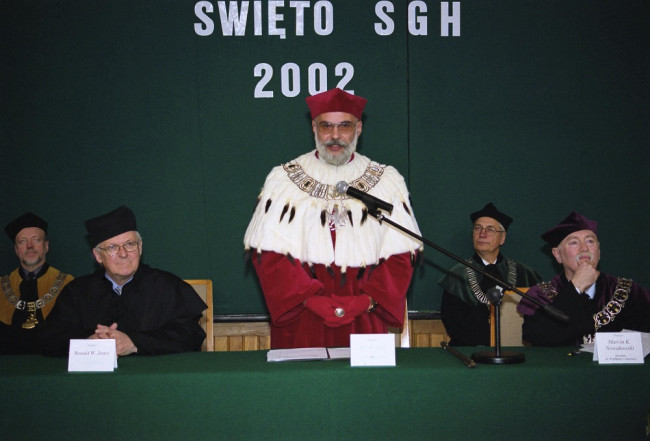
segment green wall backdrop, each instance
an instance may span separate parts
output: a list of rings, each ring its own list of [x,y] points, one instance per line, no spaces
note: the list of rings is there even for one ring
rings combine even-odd
[[[187,278],[211,278],[215,286],[215,314],[267,312],[254,274],[244,258],[242,238],[264,178],[271,168],[313,148],[305,96],[339,85],[368,99],[359,151],[377,161],[397,166],[407,180],[423,236],[465,257],[471,254],[468,214],[491,201],[514,218],[503,253],[529,264],[549,279],[557,270],[538,235],[575,209],[601,222],[602,269],[650,285],[648,171],[649,164],[650,2],[643,0],[464,0],[459,2],[411,1],[200,2],[187,0],[5,0],[0,3],[0,224],[26,211],[33,211],[50,221],[51,264],[79,276],[94,269],[82,222],[125,203],[135,211],[144,241],[144,261]],[[436,281],[455,262],[428,248],[409,292],[410,310],[438,310],[441,293]],[[0,248],[0,272],[8,272],[17,265],[9,239]],[[453,24],[440,26],[445,15],[453,15]]]

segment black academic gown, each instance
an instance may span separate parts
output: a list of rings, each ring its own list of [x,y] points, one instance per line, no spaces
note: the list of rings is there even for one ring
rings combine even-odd
[[[205,334],[198,322],[206,305],[190,285],[171,273],[152,268],[141,263],[132,280],[123,286],[121,296],[114,292],[110,281],[106,279],[103,270],[76,279],[64,288],[40,335],[41,350],[45,355],[67,356],[70,339],[84,339],[93,334],[98,324],[108,326],[117,322],[117,329],[128,335],[138,349],[139,355],[151,355],[200,350]]]
[[[446,331],[450,337],[450,346],[490,346],[490,310],[489,305],[480,302],[470,288],[465,265],[458,264],[453,267],[440,279],[439,284],[444,290],[441,305],[441,317]],[[508,270],[507,259],[500,253],[495,264],[485,265],[479,255],[473,254],[472,263],[501,280],[508,281]],[[513,284],[517,287],[523,287],[533,285],[541,281],[541,277],[531,268],[523,264],[512,261],[516,266],[516,279]],[[477,273],[477,281],[483,294],[496,285],[496,281]]]

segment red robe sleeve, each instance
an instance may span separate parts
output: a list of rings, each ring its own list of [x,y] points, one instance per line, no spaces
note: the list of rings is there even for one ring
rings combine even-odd
[[[286,256],[272,251],[265,251],[260,254],[255,253],[252,258],[254,267],[257,273],[269,312],[274,325],[280,326],[294,320],[304,308],[303,303],[307,298],[323,291],[323,284],[309,275],[297,259],[291,260]]]
[[[406,304],[405,299],[408,288],[410,284],[413,271],[413,265],[411,259],[411,255],[409,252],[392,256],[375,268],[361,286],[361,292],[373,298],[378,303],[377,308],[374,313],[380,316],[388,325],[399,327],[403,325]]]

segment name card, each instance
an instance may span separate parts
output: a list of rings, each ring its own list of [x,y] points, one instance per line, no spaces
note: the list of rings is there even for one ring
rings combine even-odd
[[[117,366],[117,360],[115,339],[70,339],[68,367],[68,372],[112,372]]]
[[[395,338],[394,334],[351,334],[350,339],[350,356],[351,366],[396,366],[395,349]]]
[[[615,333],[595,333],[595,339],[593,360],[599,362],[599,364],[624,364],[626,363],[639,364],[644,364],[644,354],[641,335],[641,332],[625,332]]]

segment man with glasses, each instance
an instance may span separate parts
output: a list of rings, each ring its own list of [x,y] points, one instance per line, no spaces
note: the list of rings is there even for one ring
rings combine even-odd
[[[467,346],[490,345],[490,304],[485,292],[497,285],[495,281],[461,264],[456,264],[440,279],[439,284],[444,290],[441,306],[441,316],[445,329],[450,337],[450,346]],[[512,218],[501,212],[490,202],[482,209],[469,215],[472,222],[472,236],[475,253],[468,261],[479,267],[483,268],[490,274],[517,287],[527,287],[535,284],[543,279],[531,268],[502,255],[500,251],[505,242],[508,228],[512,222]]]
[[[49,241],[47,235],[48,223],[35,214],[28,212],[11,221],[4,229],[14,246],[14,250],[21,265],[6,276],[2,277],[0,284],[2,292],[0,296],[0,354],[22,354],[38,352],[37,335],[43,323],[52,309],[62,288],[73,279],[70,275],[62,272],[46,263],[49,250]]]
[[[563,271],[548,282],[541,283],[529,290],[528,295],[569,315],[569,321],[565,323],[551,317],[543,311],[539,311],[539,307],[526,299],[521,299],[517,310],[524,315],[523,334],[524,340],[534,345],[547,346],[557,346],[574,345],[593,342],[595,332],[619,332],[624,329],[645,332],[650,332],[650,292],[627,278],[613,276],[599,271],[600,249],[597,230],[598,224],[574,210],[557,225],[541,235],[542,239],[552,247],[552,253],[556,261],[563,266]]]
[[[137,230],[135,216],[128,207],[122,206],[108,213],[85,222],[95,260],[101,267],[97,272],[76,279],[64,289],[41,334],[42,349],[45,354],[67,356],[70,339],[115,339],[117,355],[122,356],[132,354],[151,355],[199,350],[206,334],[199,325],[199,319],[206,306],[191,286],[173,274],[153,268],[141,262],[143,246],[141,236]]]
[[[420,243],[372,218],[364,204],[336,191],[336,186],[341,180],[395,206],[389,218],[414,232],[419,232],[403,177],[393,167],[379,164],[356,152],[357,141],[362,132],[362,114],[367,100],[337,88],[306,98],[311,115],[316,149],[273,169],[267,177],[255,211],[244,238],[245,250],[252,252],[252,261],[258,275],[271,318],[271,347],[276,348],[309,347],[345,347],[350,345],[350,333],[385,333],[388,327],[401,327],[405,316],[405,297],[412,275],[414,258],[421,247]]]

